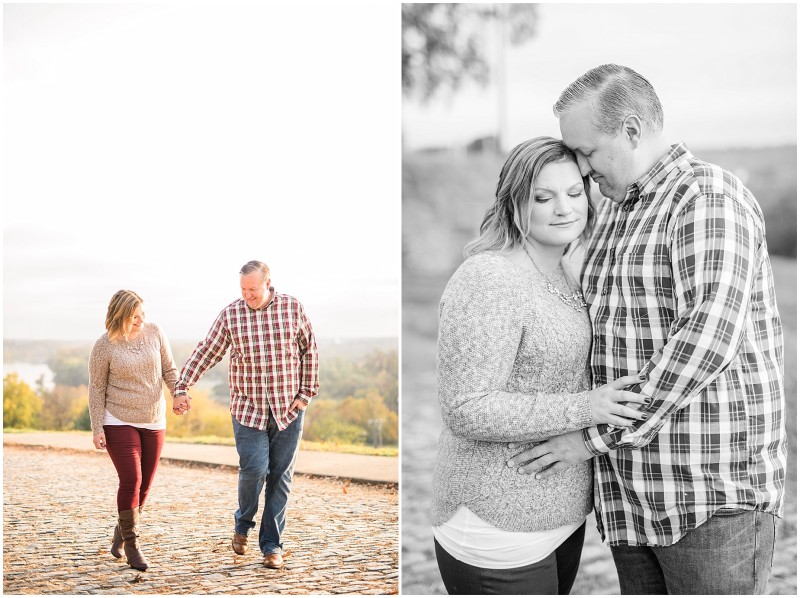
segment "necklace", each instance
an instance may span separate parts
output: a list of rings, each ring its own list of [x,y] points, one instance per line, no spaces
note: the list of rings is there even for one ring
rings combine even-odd
[[[556,286],[539,267],[528,250],[526,243],[523,243],[523,248],[532,263],[541,276],[545,279],[548,292],[556,295],[565,303],[577,311],[580,311],[588,305],[579,291],[573,291],[572,295],[567,295],[560,290]]]

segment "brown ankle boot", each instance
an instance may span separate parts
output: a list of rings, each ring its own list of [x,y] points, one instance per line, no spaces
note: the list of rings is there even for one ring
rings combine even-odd
[[[114,531],[112,542],[110,549],[110,553],[117,559],[121,558],[122,554],[122,550],[124,547],[124,540],[122,537],[120,529],[119,522],[117,522]],[[138,509],[140,516],[140,522],[141,520],[141,514],[143,510],[143,505],[139,505]]]
[[[119,513],[119,524],[121,535],[124,541],[124,551],[129,565],[133,568],[142,571],[146,570],[149,566],[138,545],[139,529],[139,508],[133,508],[135,509],[123,511]]]
[[[112,543],[110,550],[111,553],[114,558],[121,558],[122,554],[121,550],[123,549],[124,545],[124,541],[121,534],[119,522],[117,522],[114,532]]]

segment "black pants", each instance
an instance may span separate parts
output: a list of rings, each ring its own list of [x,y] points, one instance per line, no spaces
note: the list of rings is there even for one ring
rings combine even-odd
[[[553,552],[544,559],[536,563],[522,567],[507,569],[487,569],[469,565],[454,558],[434,540],[438,565],[445,587],[450,595],[490,594],[541,595],[569,594],[577,574],[584,541],[585,523]]]

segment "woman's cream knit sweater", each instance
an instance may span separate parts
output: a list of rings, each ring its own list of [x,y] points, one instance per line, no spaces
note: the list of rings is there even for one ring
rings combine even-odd
[[[575,309],[547,291],[545,279],[538,273],[523,269],[499,253],[489,252],[468,258],[450,279],[440,303],[438,350],[438,393],[443,422],[434,474],[432,520],[434,527],[447,521],[462,504],[485,521],[504,530],[529,532],[551,529],[583,520],[591,509],[592,487],[591,460],[539,481],[506,466],[509,458],[521,451],[507,448],[508,441],[541,439],[593,425],[588,397],[589,383],[588,360],[592,328],[586,311]],[[559,285],[566,287],[566,278]]]
[[[138,336],[132,341],[121,340],[111,343],[106,333],[97,340],[90,354],[89,367],[89,407],[92,431],[95,435],[103,432],[103,418],[106,410],[119,420],[130,423],[154,423],[165,417],[166,406],[163,393],[162,380],[172,394],[178,378],[178,373],[167,338],[155,323],[146,323]]]

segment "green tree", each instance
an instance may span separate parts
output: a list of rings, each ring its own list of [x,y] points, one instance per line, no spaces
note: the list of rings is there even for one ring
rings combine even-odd
[[[47,391],[43,397],[44,401],[40,416],[40,425],[43,430],[64,430],[75,429],[77,423],[82,417],[85,411],[88,415],[88,390],[86,386],[66,386],[56,385],[51,391]]]
[[[319,399],[312,402],[304,417],[304,438],[311,441],[330,442],[336,442],[348,444],[363,444],[367,437],[367,431],[362,427],[342,418],[337,408],[340,402],[328,399]]]
[[[88,369],[89,351],[84,347],[59,348],[54,355],[48,360],[47,364],[54,373],[54,384],[56,385],[76,387],[84,385],[88,385]]]
[[[17,373],[11,372],[4,377],[3,392],[3,422],[4,428],[36,428],[39,423],[39,418],[43,403],[42,398],[37,395],[25,382],[20,380]]]

